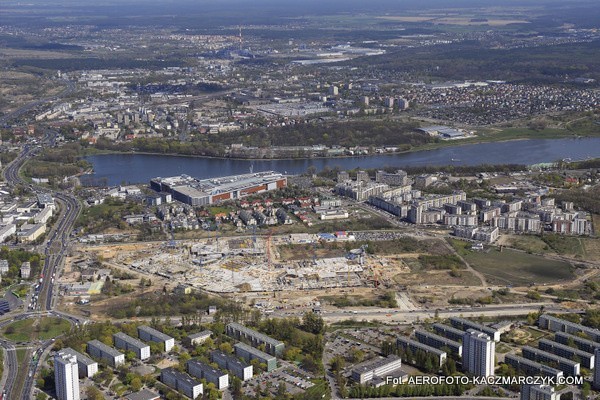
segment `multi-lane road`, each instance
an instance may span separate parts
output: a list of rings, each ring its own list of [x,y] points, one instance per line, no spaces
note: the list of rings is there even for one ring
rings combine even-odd
[[[51,193],[46,189],[30,185],[29,188],[38,194],[45,193],[52,195],[60,207],[60,211],[55,225],[49,232],[44,247],[44,264],[41,271],[41,284],[37,296],[37,303],[34,312],[47,312],[52,310],[54,305],[54,284],[57,267],[61,266],[65,258],[70,234],[81,207],[77,199],[68,193],[58,192]],[[23,368],[19,371],[14,345],[7,341],[0,341],[0,345],[5,348],[7,356],[5,366],[7,370],[5,374],[6,378],[5,392],[7,397],[13,399],[31,399],[35,375],[40,357],[27,364],[27,369]],[[11,185],[28,185],[19,175],[19,172],[24,163],[35,153],[35,149],[27,144],[18,156],[4,169],[3,174],[5,181]],[[51,345],[51,340],[37,344],[36,352],[40,354]],[[15,382],[22,382],[17,376],[18,371],[25,376],[23,387],[15,387]],[[50,132],[44,136],[44,142],[49,143],[53,142],[55,133]],[[69,319],[73,324],[82,322],[71,316],[60,314],[61,317]],[[31,313],[23,312],[12,319],[30,318]]]
[[[41,105],[59,100],[62,97],[69,95],[74,92],[76,87],[74,82],[67,80],[65,80],[66,87],[63,91],[56,95],[36,100],[20,107],[8,114],[0,117],[0,126],[4,125],[11,120],[15,119],[21,116],[35,108]]]

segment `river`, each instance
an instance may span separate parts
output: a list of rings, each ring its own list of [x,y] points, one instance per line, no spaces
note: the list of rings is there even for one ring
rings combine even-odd
[[[145,183],[154,177],[164,177],[185,174],[202,179],[220,176],[248,173],[252,167],[254,172],[270,170],[291,174],[303,173],[312,165],[319,171],[326,167],[346,169],[363,168],[374,168],[433,165],[523,164],[528,165],[570,158],[576,160],[590,158],[600,158],[600,138],[584,138],[580,139],[538,139],[459,145],[432,150],[407,153],[358,157],[283,160],[243,160],[139,154],[113,154],[89,156],[85,158],[93,165],[94,173],[83,178],[84,180],[116,185],[123,183]]]

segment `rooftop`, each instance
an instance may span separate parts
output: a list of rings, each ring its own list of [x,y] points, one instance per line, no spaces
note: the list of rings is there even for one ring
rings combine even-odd
[[[352,371],[358,373],[363,373],[371,371],[396,361],[400,360],[400,357],[394,355],[390,355],[385,358],[381,357],[377,357],[373,359],[364,362],[354,367]]]
[[[118,338],[124,341],[129,344],[138,348],[144,348],[148,347],[148,345],[138,339],[132,337],[124,333],[120,332],[113,334],[113,337]]]
[[[194,339],[208,337],[212,335],[212,331],[209,330],[206,330],[188,335],[189,340],[190,339]]]
[[[139,392],[130,394],[125,397],[126,400],[155,400],[160,399],[160,395],[147,389],[144,389],[140,391]]]
[[[193,378],[188,375],[177,370],[171,367],[161,370],[161,374],[167,374],[173,376],[176,380],[184,382],[192,386],[202,385],[202,383]]]
[[[164,341],[167,341],[173,339],[173,338],[151,327],[147,326],[139,326],[137,331],[142,331],[152,335],[153,336],[160,339]]]
[[[246,351],[251,354],[257,356],[258,358],[269,359],[274,359],[275,357],[251,346],[247,345],[244,343],[240,342],[234,345],[235,348],[239,348]]]
[[[75,356],[77,359],[77,361],[87,366],[95,364],[98,364],[93,360],[87,356],[71,348],[65,348],[61,350],[60,350],[59,354],[62,353],[66,354],[70,356]]]
[[[113,357],[118,357],[123,355],[124,354],[115,349],[103,343],[98,340],[93,340],[88,342],[87,341],[88,346],[92,346],[97,348]]]
[[[229,324],[228,323],[228,327],[238,330],[259,340],[265,343],[272,344],[270,345],[276,346],[283,345],[283,342],[272,338],[266,335],[256,331],[238,323],[233,322]]]
[[[185,191],[194,196],[213,195],[234,191],[266,184],[275,180],[284,178],[284,175],[274,171],[266,171],[257,173],[237,175],[215,178],[201,180],[185,175],[164,178],[158,177],[151,180],[174,188],[181,192]]]

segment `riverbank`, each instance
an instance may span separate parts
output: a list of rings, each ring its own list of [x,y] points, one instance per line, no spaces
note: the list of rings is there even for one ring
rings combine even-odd
[[[311,170],[318,172],[328,169],[350,170],[355,169],[386,169],[434,166],[449,166],[500,165],[513,164],[528,165],[559,161],[564,159],[581,160],[600,157],[600,137],[578,139],[541,139],[513,140],[491,143],[460,144],[434,149],[391,154],[356,157],[270,160],[271,159],[254,160],[198,157],[158,154],[141,154],[123,153],[101,154],[86,157],[86,161],[93,165],[94,175],[88,175],[90,180],[104,179],[108,185],[117,185],[123,182],[136,183],[147,182],[152,178],[160,176],[164,177],[185,174],[201,179],[245,173],[272,170],[291,175],[305,173]]]
[[[125,151],[98,149],[93,147],[84,149],[82,155],[84,157],[99,155],[120,154],[132,154],[162,156],[172,156],[198,158],[232,160],[257,161],[271,160],[275,161],[294,160],[327,159],[338,159],[362,157],[385,156],[391,156],[414,153],[415,152],[433,150],[450,147],[458,147],[464,145],[537,139],[571,139],[576,140],[580,139],[600,137],[600,125],[597,132],[589,132],[581,135],[565,129],[552,129],[534,130],[527,128],[508,128],[499,132],[484,132],[478,135],[462,139],[448,140],[441,140],[437,142],[413,147],[407,150],[394,152],[376,153],[361,155],[360,156],[348,154],[340,155],[327,155],[295,157],[275,157],[263,158],[220,156],[175,153],[171,153],[136,151]]]

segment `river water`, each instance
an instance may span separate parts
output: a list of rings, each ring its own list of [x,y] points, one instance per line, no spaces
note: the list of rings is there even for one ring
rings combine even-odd
[[[84,177],[84,180],[114,185],[125,183],[146,183],[152,178],[186,174],[200,179],[246,173],[252,168],[254,172],[270,170],[291,174],[304,173],[312,165],[319,171],[326,167],[343,169],[395,167],[433,165],[521,164],[529,165],[546,162],[552,162],[567,158],[578,160],[589,158],[600,158],[600,138],[583,138],[581,139],[537,139],[463,145],[410,153],[356,157],[284,160],[242,160],[138,154],[110,154],[85,157],[94,166],[94,174]]]

